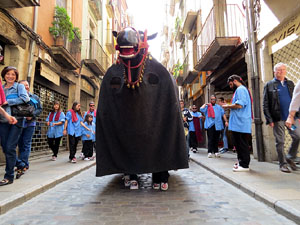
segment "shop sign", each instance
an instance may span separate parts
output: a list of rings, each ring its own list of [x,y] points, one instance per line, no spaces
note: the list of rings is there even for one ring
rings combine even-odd
[[[44,77],[58,86],[60,86],[60,76],[57,74],[44,64],[41,64],[41,68],[40,75]]]
[[[288,44],[299,37],[300,31],[300,14],[295,16],[294,16],[287,22],[278,30],[271,35],[268,39],[269,54],[273,54],[275,52]]]
[[[93,96],[94,98],[95,94],[95,91],[93,87],[88,81],[83,78],[81,78],[81,89],[87,93]]]

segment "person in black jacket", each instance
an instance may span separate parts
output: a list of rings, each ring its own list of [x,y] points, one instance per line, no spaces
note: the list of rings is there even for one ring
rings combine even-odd
[[[296,156],[299,144],[300,138],[299,134],[295,130],[287,129],[292,139],[292,142],[287,155],[286,156],[284,152],[285,132],[285,122],[287,119],[289,112],[289,108],[294,88],[294,83],[286,78],[286,65],[283,63],[279,63],[274,66],[274,70],[275,78],[265,84],[264,88],[263,97],[263,109],[266,120],[266,124],[273,128],[273,133],[275,137],[276,147],[280,169],[283,172],[289,173],[291,172],[287,166],[288,164],[292,170],[298,169],[293,160]]]

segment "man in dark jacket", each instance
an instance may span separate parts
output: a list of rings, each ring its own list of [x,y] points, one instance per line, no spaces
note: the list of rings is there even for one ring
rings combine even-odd
[[[289,112],[289,108],[292,97],[294,87],[294,83],[286,78],[286,65],[283,63],[279,63],[274,66],[274,70],[275,78],[265,84],[264,90],[263,109],[266,120],[266,124],[273,128],[273,133],[275,137],[276,147],[280,169],[282,172],[291,173],[287,165],[288,163],[292,170],[298,169],[293,160],[296,156],[299,144],[300,138],[299,134],[294,130],[289,129],[288,131],[292,139],[292,142],[287,155],[286,156],[284,152],[285,132],[285,122],[287,119]]]

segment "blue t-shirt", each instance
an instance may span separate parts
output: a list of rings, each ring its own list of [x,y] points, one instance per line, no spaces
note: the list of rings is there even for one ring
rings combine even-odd
[[[95,139],[95,125],[92,121],[92,124],[89,125],[87,122],[84,122],[84,125],[92,131],[90,131],[88,130],[82,126],[81,128],[82,130],[82,141],[88,140],[92,140],[94,143]],[[87,134],[91,136],[89,137],[85,136],[88,135]]]
[[[96,124],[96,116],[94,116],[94,112],[90,112],[89,114],[93,116],[93,123]],[[88,112],[85,112],[84,115],[83,119],[85,120],[85,118]]]
[[[232,100],[232,104],[238,104],[242,106],[242,108],[238,109],[230,109],[229,127],[228,128],[229,130],[242,133],[251,133],[251,124],[252,120],[251,113],[251,101],[249,93],[246,87],[242,85],[237,88],[235,92]]]
[[[193,120],[189,122],[189,131],[195,131],[194,122]],[[191,112],[189,113],[193,116],[191,117],[199,117],[201,116],[201,113],[199,112]],[[200,118],[199,121],[200,125],[200,129],[202,125],[201,123],[202,119]]]
[[[209,117],[208,116],[208,107],[206,104],[205,108],[200,108],[200,111],[204,113],[206,118],[204,124],[205,129],[208,129],[214,125],[215,125],[215,128],[217,131],[225,129],[224,128],[223,122],[222,118],[224,114],[224,110],[220,105],[216,104],[213,107],[215,115],[215,118]]]
[[[81,125],[80,121],[81,123],[83,120],[83,119],[76,111],[76,115],[78,120],[76,122],[72,122],[72,115],[70,111],[68,111],[65,118],[68,122],[67,131],[68,134],[73,136],[78,137],[82,135]]]
[[[47,136],[47,137],[52,138],[56,138],[61,137],[63,136],[63,132],[65,119],[65,115],[62,111],[60,114],[59,119],[58,121],[55,121],[55,117],[57,113],[55,111],[52,121],[49,121],[49,119],[51,112],[50,112],[46,120],[46,122],[50,122],[50,125],[48,129]],[[58,125],[52,126],[53,123],[58,123],[60,122],[64,122],[60,125]]]

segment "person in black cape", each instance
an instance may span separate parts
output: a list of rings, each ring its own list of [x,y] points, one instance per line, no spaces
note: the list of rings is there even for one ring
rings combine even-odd
[[[166,69],[147,52],[148,48],[147,39],[153,38],[153,35],[148,37],[146,31],[138,33],[134,28],[129,27],[118,33],[113,31],[114,36],[117,37],[117,44],[116,49],[120,51],[117,63],[112,65],[107,71],[103,79],[100,92],[96,121],[96,140],[97,144],[96,149],[96,176],[101,176],[118,173],[131,174],[153,173],[153,189],[168,190],[168,170],[174,170],[188,168],[188,158],[186,152],[186,147],[184,131],[182,123],[182,118],[179,105],[178,90],[174,79]],[[144,42],[141,41],[140,34]]]

